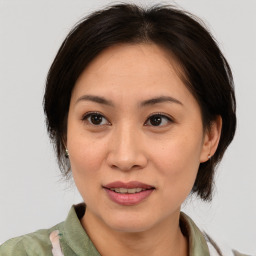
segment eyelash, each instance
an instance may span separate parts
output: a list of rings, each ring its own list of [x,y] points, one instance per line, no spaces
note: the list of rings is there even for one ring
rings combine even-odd
[[[90,112],[86,113],[82,118],[82,121],[87,122],[92,125],[96,126],[100,126],[101,125],[96,125],[94,124],[87,120],[92,116],[95,115],[100,116],[107,120],[108,124],[110,124],[110,122],[106,119],[102,113],[98,112]]]
[[[157,126],[151,125],[147,125],[147,124],[150,120],[150,118],[159,116],[161,119],[165,119],[168,121],[166,122],[172,123],[174,122],[173,118],[171,116],[161,113],[154,113],[149,116],[144,124],[146,126],[159,127],[166,126],[164,125],[155,125]],[[103,126],[101,125],[103,124],[97,124],[99,125],[94,124],[88,120],[88,119],[94,115],[102,117],[109,123],[102,125],[110,125],[112,124],[106,119],[102,113],[98,112],[88,112],[82,117],[82,121],[87,122],[91,125],[96,126]]]
[[[169,115],[161,113],[154,113],[150,115],[147,119],[144,125],[148,126],[159,127],[165,126],[166,125],[156,126],[150,125],[146,125],[146,124],[150,119],[150,118],[154,117],[158,117],[157,116],[161,118],[162,119],[166,119],[168,123],[172,123],[174,122],[173,118]]]

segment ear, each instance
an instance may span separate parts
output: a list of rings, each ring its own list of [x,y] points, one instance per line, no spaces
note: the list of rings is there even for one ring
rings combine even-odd
[[[201,154],[200,157],[200,163],[208,161],[210,157],[212,157],[216,151],[218,146],[221,134],[222,126],[222,120],[221,116],[217,116],[215,120],[211,122],[211,124],[209,128],[207,128],[204,134],[204,136]]]

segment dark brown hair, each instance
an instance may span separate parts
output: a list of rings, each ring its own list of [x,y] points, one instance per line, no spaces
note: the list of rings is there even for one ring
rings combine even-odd
[[[220,115],[223,123],[220,141],[216,152],[210,161],[200,164],[196,180],[192,192],[196,193],[204,200],[211,200],[215,168],[217,164],[221,159],[227,147],[233,139],[236,127],[236,117],[235,113],[236,107],[232,74],[228,64],[212,36],[197,18],[188,13],[170,6],[156,6],[146,9],[131,4],[118,4],[93,13],[77,24],[68,35],[62,44],[56,56],[48,73],[44,99],[44,108],[49,135],[55,147],[60,168],[66,176],[70,171],[69,160],[65,158],[65,147],[67,119],[71,94],[77,79],[89,63],[102,51],[111,46],[122,43],[130,44],[139,43],[154,43],[170,52],[179,64],[182,70],[182,78],[185,84],[197,100],[201,108],[203,124],[205,129],[209,128],[212,122]]]

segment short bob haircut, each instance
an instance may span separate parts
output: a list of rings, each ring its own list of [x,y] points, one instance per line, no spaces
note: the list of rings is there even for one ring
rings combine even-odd
[[[214,181],[214,175],[216,166],[223,156],[226,149],[234,137],[236,126],[236,104],[233,83],[233,79],[230,67],[214,39],[199,19],[184,11],[172,6],[156,6],[146,9],[133,4],[117,4],[93,13],[78,23],[68,35],[62,44],[52,64],[47,77],[44,101],[44,108],[48,133],[56,151],[58,162],[61,170],[66,178],[71,171],[69,160],[65,156],[65,147],[67,127],[67,119],[72,91],[77,80],[89,63],[98,55],[107,48],[117,44],[156,44],[169,52],[181,69],[179,76],[198,102],[201,110],[203,127],[208,130],[218,115],[222,117],[222,128],[220,141],[216,152],[209,161],[200,164],[196,180],[191,193],[196,193],[202,200],[211,201]]]

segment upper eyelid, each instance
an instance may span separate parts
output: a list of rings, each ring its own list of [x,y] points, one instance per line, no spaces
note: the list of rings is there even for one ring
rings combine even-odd
[[[174,121],[174,118],[170,115],[165,113],[159,112],[154,113],[150,114],[148,118],[147,117],[147,121],[150,117],[157,115],[168,118],[169,120]]]
[[[84,119],[84,118],[94,114],[97,114],[102,116],[107,119],[105,116],[105,115],[98,111],[88,111],[90,112],[86,112],[86,113],[82,115],[82,119]]]

